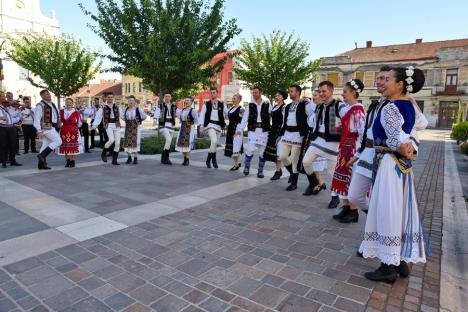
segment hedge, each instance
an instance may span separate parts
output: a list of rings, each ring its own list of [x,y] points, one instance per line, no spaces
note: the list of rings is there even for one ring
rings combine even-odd
[[[151,136],[147,137],[141,139],[140,154],[160,154],[162,151],[165,143],[164,136]],[[195,142],[195,149],[206,149],[210,147],[210,140],[207,138],[197,138]],[[171,151],[175,151],[176,138],[173,138],[171,145]]]
[[[457,140],[457,142],[466,142],[468,139],[468,121],[464,121],[464,122],[457,123],[453,125],[451,134],[451,138],[455,140]]]

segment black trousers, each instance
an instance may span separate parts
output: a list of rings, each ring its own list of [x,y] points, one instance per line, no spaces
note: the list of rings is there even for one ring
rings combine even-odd
[[[15,149],[16,145],[17,129],[14,127],[0,127],[0,163],[6,164],[7,160],[11,162],[11,161],[15,162]]]
[[[100,143],[100,147],[103,148],[105,143],[108,141],[108,136],[106,130],[105,131],[102,121],[98,126],[97,128],[99,133]],[[94,149],[95,145],[95,140],[96,130],[91,130],[91,145]],[[93,124],[94,120],[91,120],[91,124]]]
[[[89,126],[87,122],[83,122],[81,127],[80,130],[81,134],[84,139],[84,148],[85,152],[89,152]]]
[[[19,154],[19,144],[20,130],[21,132],[20,128],[16,127],[15,128],[16,132],[15,147],[15,153],[18,154]]]
[[[22,127],[24,139],[24,151],[27,152],[29,151],[29,148],[31,148],[31,151],[36,151],[36,132],[37,132],[34,126],[32,125],[24,125],[23,123]]]

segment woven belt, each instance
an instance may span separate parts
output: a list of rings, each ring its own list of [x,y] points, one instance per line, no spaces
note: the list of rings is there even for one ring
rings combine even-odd
[[[291,132],[297,132],[299,131],[297,126],[287,126],[286,129],[286,131]]]
[[[365,147],[368,148],[372,148],[374,147],[373,142],[373,140],[369,139],[366,138],[365,143]]]

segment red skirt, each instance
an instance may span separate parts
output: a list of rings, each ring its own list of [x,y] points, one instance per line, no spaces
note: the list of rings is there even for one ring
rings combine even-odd
[[[340,145],[339,149],[338,160],[333,176],[332,185],[331,190],[336,193],[343,196],[348,196],[348,192],[349,186],[351,180],[352,172],[352,166],[347,166],[348,161],[353,157],[356,151],[357,136],[353,136],[344,140]]]
[[[79,139],[80,139],[78,126],[74,125],[68,125],[64,124],[60,130],[60,135],[62,140],[62,144],[59,148],[59,154],[69,154],[73,155],[75,154],[79,154],[80,150],[80,144]]]

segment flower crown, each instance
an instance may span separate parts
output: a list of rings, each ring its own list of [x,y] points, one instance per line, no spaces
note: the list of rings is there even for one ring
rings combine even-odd
[[[351,79],[348,81],[353,88],[359,93],[363,92],[362,91],[359,86],[354,79]]]
[[[412,84],[414,81],[415,80],[411,77],[414,75],[414,67],[412,66],[408,66],[405,71],[406,75],[407,78],[405,80],[407,84],[406,88],[407,92],[410,92],[410,94],[413,90],[413,88]]]

